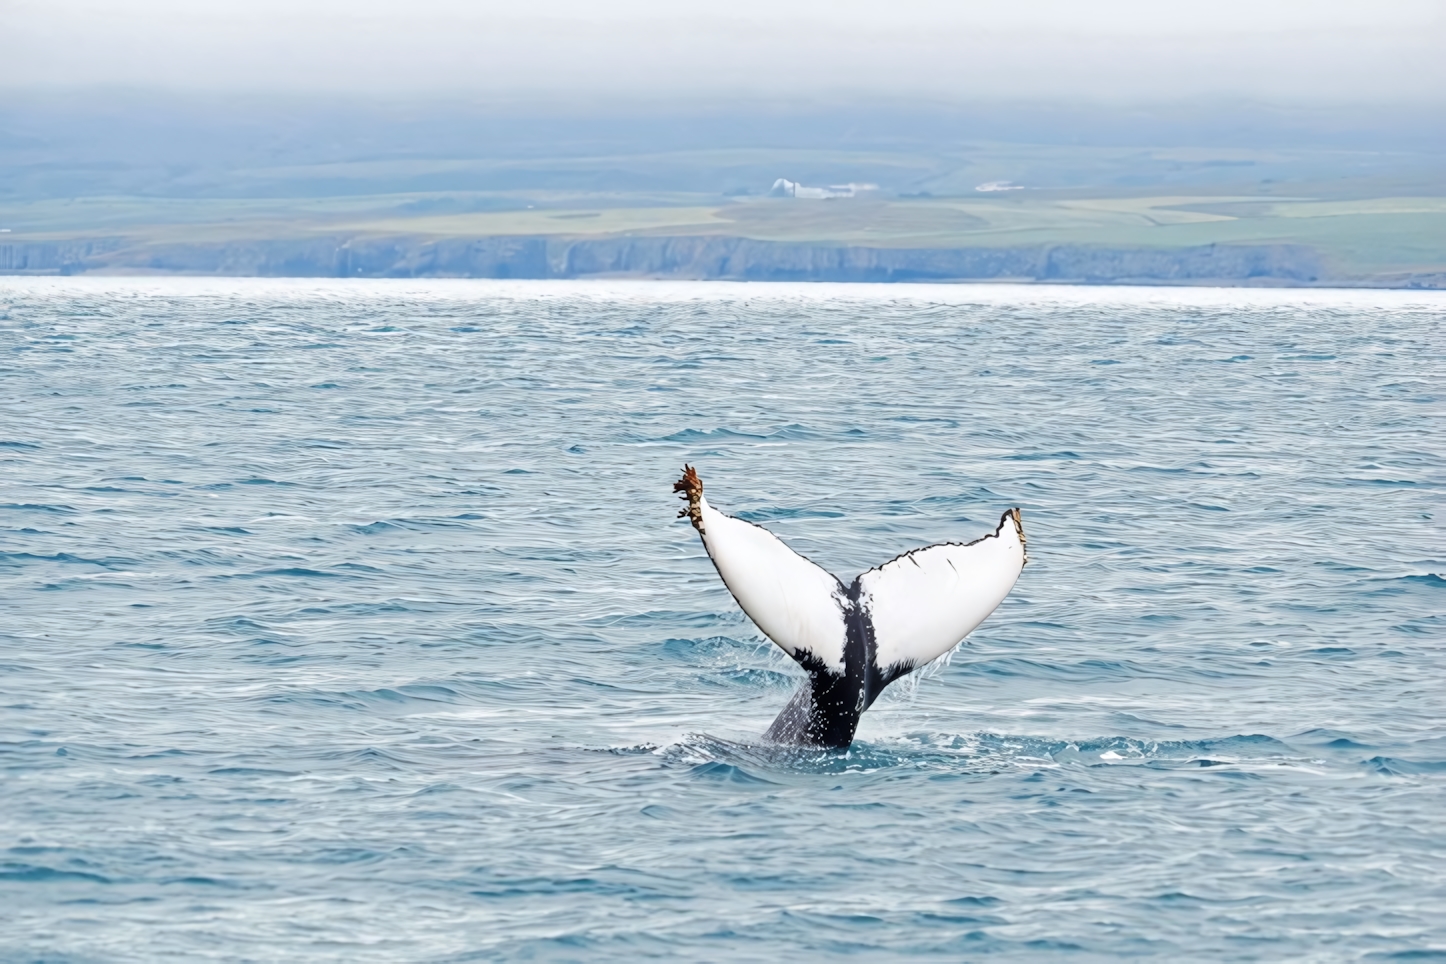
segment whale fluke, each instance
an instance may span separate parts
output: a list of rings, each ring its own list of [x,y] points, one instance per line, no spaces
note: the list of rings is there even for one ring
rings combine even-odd
[[[1020,510],[1006,510],[994,532],[970,543],[944,543],[910,551],[857,577],[849,586],[796,552],[765,528],[721,513],[708,504],[695,468],[688,466],[674,488],[689,504],[678,515],[689,519],[730,593],[761,631],[809,672],[807,678],[764,736],[774,742],[841,748],[851,744],[860,716],[888,684],[950,651],[989,615],[1009,593],[1027,560]]]

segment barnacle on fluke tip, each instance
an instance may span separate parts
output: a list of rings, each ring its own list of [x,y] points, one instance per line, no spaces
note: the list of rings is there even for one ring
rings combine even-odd
[[[703,533],[702,513],[700,509],[703,487],[694,467],[685,464],[683,475],[673,486],[673,491],[682,495],[689,503],[687,508],[679,511],[678,518],[689,518],[697,532]]]

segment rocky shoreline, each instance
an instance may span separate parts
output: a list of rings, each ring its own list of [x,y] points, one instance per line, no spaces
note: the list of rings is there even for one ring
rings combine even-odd
[[[592,238],[493,236],[472,239],[415,237],[320,236],[301,240],[249,240],[206,243],[138,243],[125,238],[0,242],[0,274],[157,274],[286,277],[420,278],[425,277],[554,279],[621,277],[709,280],[875,282],[1007,280],[1064,283],[1306,285],[1446,288],[1446,276],[1439,273],[1358,278],[1335,276],[1314,247],[1295,244],[1225,244],[1188,247],[1118,247],[1066,244],[1009,247],[897,248],[782,242],[713,236],[635,236]]]

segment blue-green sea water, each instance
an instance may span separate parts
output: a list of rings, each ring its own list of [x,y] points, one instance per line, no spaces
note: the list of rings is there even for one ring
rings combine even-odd
[[[1446,960],[1446,299],[1439,294],[997,287],[6,279],[0,295],[0,960],[50,962],[892,959]],[[684,462],[696,464],[715,506],[764,524],[844,580],[911,547],[983,535],[1010,505],[1022,506],[1031,560],[1011,597],[945,664],[887,691],[847,752],[779,750],[758,741],[801,675],[735,608],[669,490]]]

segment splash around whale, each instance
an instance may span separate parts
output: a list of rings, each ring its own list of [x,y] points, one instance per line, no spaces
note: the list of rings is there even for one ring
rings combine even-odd
[[[702,480],[690,465],[673,487],[688,504],[678,515],[691,521],[725,585],[743,610],[762,632],[807,671],[808,677],[763,736],[771,742],[841,749],[851,744],[861,716],[888,685],[954,648],[1004,600],[1027,562],[1022,521],[1018,507],[1004,512],[995,531],[967,544],[943,543],[912,550],[862,574],[848,585],[788,547],[767,529],[717,511],[704,498]]]

